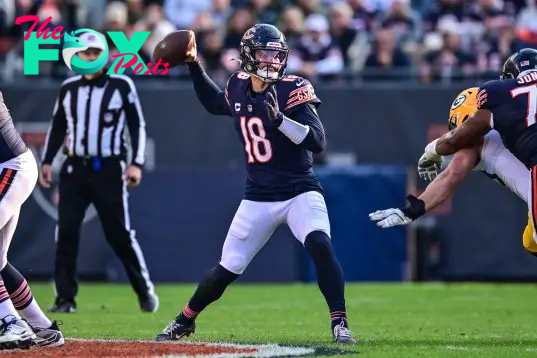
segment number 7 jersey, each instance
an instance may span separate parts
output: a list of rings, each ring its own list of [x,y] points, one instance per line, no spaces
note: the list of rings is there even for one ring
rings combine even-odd
[[[528,74],[520,76],[516,79],[499,80],[487,82],[479,89],[477,97],[477,108],[491,111],[491,127],[498,131],[506,148],[529,169],[537,165],[537,127],[536,123],[537,117],[537,72],[529,72]]]
[[[255,201],[284,201],[308,191],[317,191],[323,193],[322,188],[312,171],[312,153],[301,146],[295,144],[274,125],[268,116],[264,102],[266,98],[266,93],[270,87],[262,93],[256,93],[251,90],[251,79],[249,74],[242,72],[237,72],[229,78],[225,91],[226,99],[238,134],[243,146],[247,172],[245,199]],[[276,86],[278,106],[280,110],[285,116],[292,118],[294,113],[313,103],[317,108],[321,101],[316,97],[313,87],[307,80],[294,76],[286,76],[271,86]]]

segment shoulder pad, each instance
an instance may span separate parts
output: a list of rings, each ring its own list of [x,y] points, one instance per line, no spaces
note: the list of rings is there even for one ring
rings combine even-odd
[[[312,84],[306,79],[296,76],[285,76],[280,81],[281,84],[285,91],[286,95],[282,100],[283,101],[282,106],[286,111],[298,108],[301,104],[311,103],[319,105],[321,101],[317,98]]]
[[[232,88],[236,88],[235,86],[249,79],[251,75],[245,72],[240,71],[232,74],[229,78],[225,87],[225,97],[228,104],[228,106],[230,102],[229,98],[230,96],[230,92],[232,92]]]

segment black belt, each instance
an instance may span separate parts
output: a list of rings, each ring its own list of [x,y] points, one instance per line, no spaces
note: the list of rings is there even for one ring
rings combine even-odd
[[[109,163],[111,162],[116,163],[125,159],[120,156],[98,157],[100,156],[79,156],[69,155],[67,160],[72,163],[81,164],[85,166],[91,166],[94,171],[100,171],[103,163]]]

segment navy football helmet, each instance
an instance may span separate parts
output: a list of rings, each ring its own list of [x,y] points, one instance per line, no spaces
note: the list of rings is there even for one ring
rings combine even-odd
[[[240,43],[240,58],[241,66],[244,71],[267,82],[275,82],[282,78],[285,74],[289,50],[284,34],[273,25],[265,24],[256,24],[245,32]]]
[[[502,73],[500,77],[501,80],[517,78],[520,73],[529,70],[537,70],[537,50],[529,48],[524,48],[515,53],[508,58],[505,62],[503,66]]]

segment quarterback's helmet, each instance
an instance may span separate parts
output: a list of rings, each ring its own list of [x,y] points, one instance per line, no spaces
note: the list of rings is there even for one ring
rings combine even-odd
[[[502,73],[500,77],[501,80],[509,79],[513,79],[517,78],[520,73],[529,70],[537,70],[537,50],[529,48],[525,48],[511,55],[505,62],[502,69]]]
[[[262,79],[268,82],[274,82],[284,77],[289,50],[284,34],[274,26],[269,24],[256,24],[245,32],[240,43],[240,56],[241,66],[244,71]]]
[[[449,122],[448,126],[449,130],[453,130],[455,128],[459,126],[471,116],[477,109],[476,99],[479,88],[478,87],[474,87],[465,90],[460,93],[456,98],[452,104],[449,114]]]

